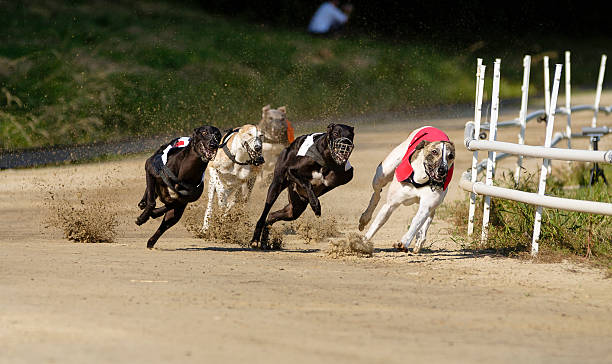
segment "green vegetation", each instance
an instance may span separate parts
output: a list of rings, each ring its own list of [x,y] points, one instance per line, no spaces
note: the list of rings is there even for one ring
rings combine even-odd
[[[105,2],[32,0],[27,2],[3,2],[0,17],[0,149],[100,141],[138,135],[174,134],[208,122],[222,127],[257,121],[264,104],[288,105],[290,120],[297,121],[336,119],[380,112],[401,111],[409,115],[413,110],[444,104],[473,102],[475,58],[479,56],[491,61],[495,56],[504,58],[502,98],[519,97],[522,53],[532,53],[537,63],[545,51],[558,61],[568,43],[561,40],[541,41],[551,48],[544,48],[534,40],[517,40],[513,42],[481,42],[476,34],[473,45],[375,39],[367,35],[355,35],[342,39],[312,38],[302,29],[284,29],[258,24],[210,15],[193,5],[166,1]],[[599,47],[584,47],[575,54],[589,59],[591,64],[584,68],[579,58],[572,58],[577,66],[589,72],[573,72],[575,84],[596,78]],[[539,85],[540,72],[533,71],[534,85]]]
[[[290,120],[321,120],[381,111],[407,110],[430,105],[470,101],[473,93],[473,59],[455,56],[452,52],[421,44],[393,44],[361,38],[347,39],[315,39],[301,30],[282,30],[212,16],[188,5],[165,2],[78,2],[32,1],[25,5],[21,2],[4,2],[0,29],[0,148],[12,148],[105,140],[133,135],[147,135],[187,130],[203,123],[229,126],[259,120],[262,106],[270,102],[275,106],[288,105]]]
[[[483,244],[480,242],[483,198],[480,198],[475,219],[475,232],[472,240],[466,237],[467,223],[467,215],[469,200],[455,202],[446,206],[444,215],[454,224],[454,231],[460,230],[454,237],[468,250],[486,250],[506,255],[522,255],[530,251],[536,206],[503,199],[492,198],[488,241]],[[540,243],[540,255],[544,257],[593,257],[594,263],[606,265],[612,270],[612,217],[551,209],[543,209]],[[575,165],[573,170],[548,178],[546,195],[577,199],[606,202],[611,203],[612,186],[606,186],[601,180],[588,188],[590,166]],[[537,175],[529,175],[522,179],[518,186],[514,186],[514,178],[511,173],[500,177],[495,184],[528,192],[537,192]],[[606,176],[612,176],[612,166],[604,166]]]

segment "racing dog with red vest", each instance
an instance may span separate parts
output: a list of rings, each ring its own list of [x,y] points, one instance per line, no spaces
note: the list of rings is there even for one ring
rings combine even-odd
[[[407,205],[419,202],[419,208],[410,225],[409,229],[394,247],[407,252],[412,240],[417,238],[413,252],[418,253],[426,239],[426,234],[434,216],[435,210],[443,201],[448,190],[448,185],[452,177],[454,166],[455,150],[454,145],[449,139],[447,135],[437,128],[427,126],[418,129],[411,133],[409,137],[392,151],[378,166],[372,182],[372,186],[374,191],[368,206],[361,216],[359,222],[359,230],[363,230],[370,221],[381,196],[382,189],[391,182],[386,202],[381,208],[372,224],[365,235],[364,240],[369,241],[388,219],[394,210],[402,204]]]

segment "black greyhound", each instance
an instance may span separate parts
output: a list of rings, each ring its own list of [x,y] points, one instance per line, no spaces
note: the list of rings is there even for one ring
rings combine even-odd
[[[209,162],[215,157],[221,138],[221,132],[215,126],[204,126],[194,129],[193,135],[189,138],[177,138],[168,143],[161,146],[145,163],[146,179],[146,189],[143,197],[137,206],[144,211],[136,220],[136,225],[143,225],[150,217],[157,218],[164,215],[163,221],[157,230],[147,242],[147,248],[152,249],[157,241],[163,233],[179,221],[188,203],[196,201],[201,196],[203,189],[204,172]],[[156,200],[157,196],[164,205],[156,209]]]
[[[327,132],[300,136],[280,153],[275,167],[273,179],[269,187],[265,204],[262,214],[257,223],[251,243],[251,247],[256,247],[260,241],[262,249],[267,247],[269,227],[278,220],[291,221],[297,219],[305,210],[309,203],[316,216],[321,216],[321,208],[318,197],[337,187],[348,183],[353,177],[353,169],[347,161],[353,149],[354,128],[350,126],[341,124],[330,124],[327,128]],[[282,209],[268,214],[280,193],[287,187],[289,203]]]

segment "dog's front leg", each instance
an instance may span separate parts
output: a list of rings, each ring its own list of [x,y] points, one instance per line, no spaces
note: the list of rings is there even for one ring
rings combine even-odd
[[[179,221],[185,209],[186,204],[177,206],[167,211],[158,229],[148,241],[147,244],[147,248],[152,249],[162,234]]]
[[[426,232],[433,217],[433,211],[437,205],[429,203],[423,198],[421,198],[419,208],[416,213],[412,220],[408,231],[404,235],[399,244],[398,242],[397,248],[401,250],[406,251],[416,234],[423,229]],[[415,254],[420,249],[420,245],[414,250]],[[421,243],[425,241],[425,236],[423,235]]]
[[[299,177],[300,176],[291,169],[287,170],[288,179],[297,184],[301,187],[307,192],[309,203],[316,217],[317,216],[321,216],[321,207],[320,202],[313,190],[312,185],[309,181]]]
[[[218,182],[218,177],[216,172],[212,168],[209,170],[208,191],[208,196],[207,207],[205,213],[202,229],[203,233],[207,231],[209,227],[209,223],[213,210],[214,201],[216,186]]]
[[[415,239],[415,246],[413,249],[413,253],[418,253],[420,250],[423,244],[426,240],[426,237],[429,226],[430,226],[434,216],[435,212],[433,211],[432,211],[427,218],[420,229],[417,232]]]

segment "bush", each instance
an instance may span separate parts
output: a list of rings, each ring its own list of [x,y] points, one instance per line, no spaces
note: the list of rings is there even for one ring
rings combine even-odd
[[[475,231],[472,239],[468,239],[466,232],[469,199],[454,202],[443,209],[443,214],[455,227],[455,237],[466,249],[489,250],[506,255],[513,255],[529,252],[531,245],[536,206],[503,199],[491,198],[490,228],[487,241],[483,244],[480,240],[481,232],[482,210],[485,198],[480,198],[475,217]],[[612,217],[545,208],[543,212],[539,245],[541,254],[550,253],[589,257],[594,256],[599,261],[612,266]],[[588,181],[589,169],[584,165],[574,165],[571,171],[550,177],[547,182],[546,194],[566,198],[606,202],[610,203],[610,195],[612,188],[599,181],[592,186],[576,185],[578,183]],[[495,184],[528,192],[537,192],[537,176],[532,174],[524,177],[516,187],[513,174],[509,173],[501,176]],[[612,168],[605,167],[607,174],[611,175]],[[457,227],[463,232],[457,233]]]

